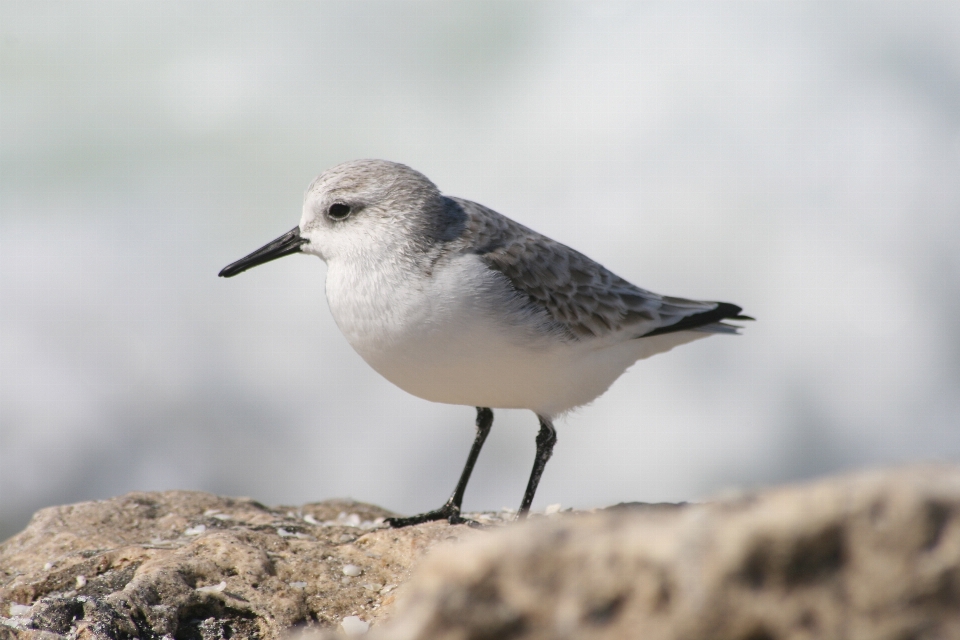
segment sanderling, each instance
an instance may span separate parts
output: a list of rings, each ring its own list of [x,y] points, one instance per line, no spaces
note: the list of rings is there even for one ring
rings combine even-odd
[[[379,373],[404,390],[431,401],[477,407],[476,437],[452,497],[439,509],[412,517],[390,519],[391,526],[404,526],[437,519],[463,522],[460,512],[465,487],[493,421],[492,407],[532,409],[539,419],[535,461],[518,514],[526,515],[556,440],[553,418],[600,396],[633,362],[715,333],[737,333],[737,327],[723,320],[750,320],[737,305],[662,296],[634,286],[586,256],[475,202],[443,195],[428,178],[405,165],[379,160],[361,160],[342,163],[319,175],[307,189],[299,226],[220,271],[225,278],[277,258],[298,252],[316,255],[327,263],[326,296],[335,321],[353,348]]]

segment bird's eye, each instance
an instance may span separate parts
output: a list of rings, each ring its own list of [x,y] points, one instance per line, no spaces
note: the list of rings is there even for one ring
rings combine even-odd
[[[328,210],[328,216],[334,220],[344,220],[350,213],[352,208],[348,205],[343,203],[333,203]]]

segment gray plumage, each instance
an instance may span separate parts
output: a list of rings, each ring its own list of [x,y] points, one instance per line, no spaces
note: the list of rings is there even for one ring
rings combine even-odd
[[[676,325],[686,318],[705,314],[703,323],[686,329],[710,327],[719,332],[736,331],[730,324],[711,327],[724,317],[742,319],[739,306],[728,305],[721,317],[710,316],[709,312],[720,309],[722,303],[698,301],[660,295],[635,286],[578,251],[528,228],[482,205],[458,198],[449,198],[464,212],[467,221],[457,244],[479,255],[489,267],[505,275],[516,290],[528,299],[531,305],[546,312],[570,339],[598,338],[633,329],[637,338],[659,329]]]

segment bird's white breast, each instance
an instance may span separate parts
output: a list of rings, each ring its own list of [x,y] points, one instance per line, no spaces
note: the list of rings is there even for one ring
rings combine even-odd
[[[521,314],[504,278],[488,268],[475,256],[466,254],[444,263],[428,276],[408,266],[386,261],[373,264],[330,263],[327,275],[326,292],[332,314],[349,343],[375,370],[404,390],[430,401],[497,408],[525,408],[550,417],[591,401],[604,392],[621,373],[650,349],[645,340],[611,343],[568,341],[543,331],[534,318]]]

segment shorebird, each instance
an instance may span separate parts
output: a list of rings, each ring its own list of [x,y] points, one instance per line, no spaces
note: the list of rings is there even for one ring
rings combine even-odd
[[[753,320],[733,304],[663,296],[635,286],[584,255],[475,202],[444,195],[426,176],[404,165],[381,160],[358,160],[337,165],[318,176],[307,188],[299,226],[223,269],[218,275],[229,278],[253,267],[296,252],[316,255],[327,263],[326,296],[335,321],[350,344],[369,365],[403,390],[429,401],[477,407],[475,439],[453,494],[441,508],[411,517],[389,519],[395,528],[441,518],[460,524],[462,499],[472,471],[493,422],[493,408],[516,408],[533,410],[539,421],[535,460],[518,513],[525,517],[556,441],[555,417],[598,398],[634,362],[713,334],[738,332],[727,320]]]

